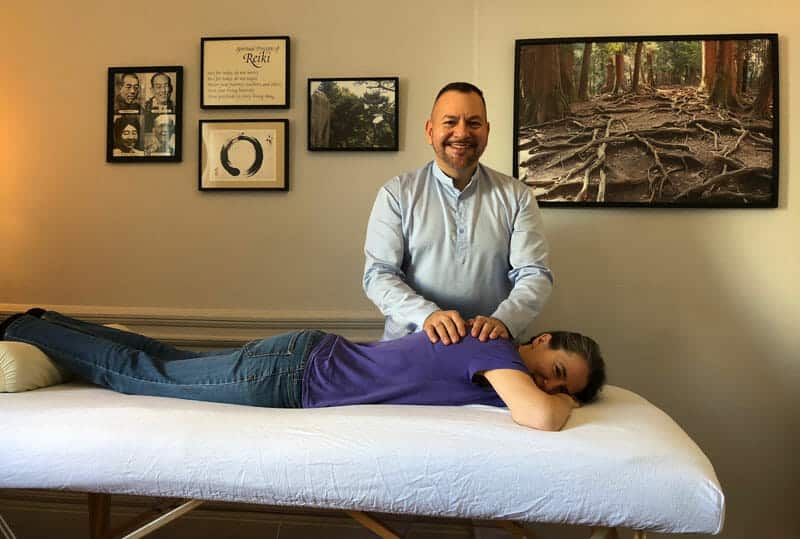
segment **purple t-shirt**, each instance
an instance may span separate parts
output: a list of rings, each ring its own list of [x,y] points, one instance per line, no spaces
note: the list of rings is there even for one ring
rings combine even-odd
[[[359,404],[380,404],[456,405],[475,404],[504,406],[503,402],[490,386],[473,380],[475,373],[493,369],[513,369],[528,373],[513,343],[502,338],[483,342],[468,336],[458,343],[445,346],[440,343],[432,344],[422,331],[399,339],[365,344],[354,343],[336,335],[327,335],[310,354],[303,374],[302,407],[309,408]]]

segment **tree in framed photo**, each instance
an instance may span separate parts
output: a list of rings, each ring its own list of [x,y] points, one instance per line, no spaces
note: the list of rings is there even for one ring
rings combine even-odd
[[[309,150],[397,150],[397,79],[319,79],[309,81]]]

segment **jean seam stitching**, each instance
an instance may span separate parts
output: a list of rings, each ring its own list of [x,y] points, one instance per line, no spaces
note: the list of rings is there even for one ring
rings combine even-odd
[[[131,380],[168,386],[181,387],[210,386],[232,385],[237,384],[261,381],[277,374],[285,374],[285,372],[279,373],[272,373],[253,379],[243,379],[234,381],[220,382],[201,382],[190,384],[183,384],[173,383],[134,377],[91,362],[75,356],[64,351],[64,350],[51,345],[46,346],[27,340],[23,337],[14,337],[19,341],[27,343],[42,349],[49,349],[61,354],[69,356],[75,361],[79,362],[85,365],[89,365],[104,372],[111,373],[117,376]]]

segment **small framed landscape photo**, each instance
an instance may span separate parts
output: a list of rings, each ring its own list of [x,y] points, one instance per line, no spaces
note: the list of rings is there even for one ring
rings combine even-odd
[[[531,39],[516,40],[515,57],[513,172],[520,180],[532,187],[541,207],[612,207],[773,208],[778,206],[779,168],[779,108],[778,34],[727,34],[723,35],[644,36]]]
[[[399,77],[366,78],[308,78],[308,149],[312,151],[398,151],[398,105]]]
[[[246,119],[244,120],[199,120],[199,190],[289,190],[289,125],[287,119]]]
[[[290,38],[286,36],[267,36],[263,37],[213,37],[201,38],[201,108],[207,109],[276,108],[289,108],[290,104]]]
[[[108,99],[106,161],[111,162],[157,162],[162,161],[181,162],[182,110],[183,66],[157,66],[152,67],[109,67],[108,72]]]

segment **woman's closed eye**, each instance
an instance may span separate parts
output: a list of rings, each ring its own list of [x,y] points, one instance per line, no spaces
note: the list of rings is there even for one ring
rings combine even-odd
[[[556,379],[563,380],[566,378],[566,373],[564,367],[560,365],[554,365],[554,375]]]

